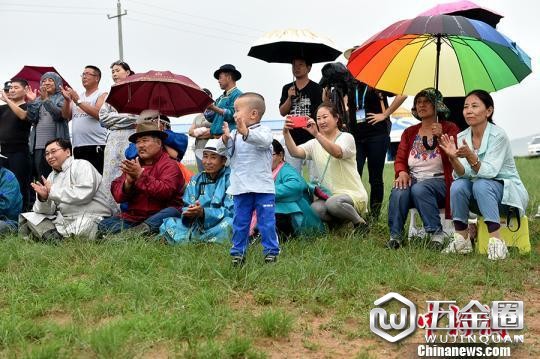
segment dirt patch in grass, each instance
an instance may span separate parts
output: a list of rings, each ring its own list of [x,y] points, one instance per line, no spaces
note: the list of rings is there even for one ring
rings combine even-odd
[[[254,295],[251,293],[240,293],[240,294],[232,296],[229,299],[229,305],[233,310],[242,311],[246,310],[248,308],[254,309],[258,306],[257,305]]]
[[[411,336],[399,344],[392,344],[373,336],[364,337],[358,334],[361,328],[357,320],[350,318],[342,322],[336,322],[333,311],[326,310],[321,315],[305,312],[297,316],[294,328],[287,338],[263,338],[259,337],[254,340],[254,346],[265,353],[271,358],[342,358],[346,357],[391,358],[416,357],[418,344],[425,343],[425,333],[424,329],[419,329]],[[510,334],[524,334],[525,344],[510,345],[512,349],[512,357],[521,358],[540,357],[540,288],[534,285],[526,285],[525,291],[518,293],[509,292],[504,296],[506,300],[523,300],[525,305],[525,321],[526,330],[520,333],[515,332]],[[231,306],[240,309],[251,308],[255,313],[258,307],[251,293],[233,298]],[[432,300],[437,296],[432,294],[417,294],[407,293],[406,296],[419,305],[419,313],[425,313],[425,300]]]
[[[120,319],[122,317],[120,316],[105,316],[107,317],[102,317],[98,319],[95,325],[95,328],[99,328],[104,327],[115,321]]]
[[[142,359],[166,359],[171,357],[168,348],[165,344],[158,344],[153,346],[143,353],[140,357]]]
[[[44,322],[48,322],[53,323],[59,326],[67,326],[73,323],[73,319],[71,315],[67,313],[59,311],[53,311],[55,312],[50,312],[46,314],[39,318],[39,321]]]
[[[292,332],[288,338],[278,339],[257,339],[254,344],[258,349],[262,350],[271,358],[347,358],[354,357],[361,354],[366,354],[370,357],[377,358],[392,358],[397,356],[395,347],[387,343],[383,343],[376,339],[357,338],[353,339],[349,338],[346,332],[349,330],[354,330],[356,326],[356,321],[352,320],[347,320],[341,329],[336,331],[329,329],[333,324],[333,317],[330,313],[323,316],[303,316],[296,325],[296,330]]]

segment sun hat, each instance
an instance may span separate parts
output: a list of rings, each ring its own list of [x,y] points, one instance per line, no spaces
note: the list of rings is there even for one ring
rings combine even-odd
[[[417,119],[421,120],[417,113],[415,105],[416,101],[419,97],[426,97],[434,106],[437,114],[442,114],[446,118],[448,118],[450,111],[443,101],[443,97],[442,93],[438,90],[434,88],[430,87],[422,90],[415,95],[413,102],[413,107],[411,110],[412,115]]]
[[[209,152],[217,154],[226,158],[227,158],[227,162],[226,165],[228,165],[228,156],[227,149],[223,146],[218,146],[218,145],[221,140],[222,139],[209,139],[204,148],[202,149],[197,149],[195,152],[196,156],[200,159],[204,158],[203,157],[204,152]]]
[[[343,54],[344,58],[348,60],[350,57],[353,51],[354,51],[360,46],[353,46],[353,47],[348,49],[343,52]]]
[[[136,132],[129,136],[128,140],[134,144],[138,138],[144,136],[151,136],[160,138],[163,142],[168,136],[168,134],[160,130],[156,121],[146,121],[137,123],[136,128]]]

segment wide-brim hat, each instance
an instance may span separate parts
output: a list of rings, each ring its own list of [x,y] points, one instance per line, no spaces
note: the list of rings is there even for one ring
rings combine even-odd
[[[430,87],[422,90],[415,95],[413,102],[413,107],[411,110],[412,115],[419,120],[421,120],[416,110],[416,100],[420,97],[426,97],[434,106],[437,114],[442,114],[446,118],[448,118],[450,114],[449,108],[445,105],[443,101],[443,97],[442,93],[438,90],[434,88]]]
[[[204,148],[202,149],[198,149],[195,151],[195,155],[200,159],[202,160],[205,151],[206,152],[211,152],[219,155],[226,158],[227,160],[225,164],[227,166],[228,166],[229,162],[228,154],[226,148],[218,146],[219,141],[221,141],[221,139],[209,139]]]
[[[128,140],[134,144],[138,138],[144,136],[151,136],[160,138],[163,142],[168,136],[168,134],[160,130],[157,123],[154,121],[147,121],[136,124],[136,132],[130,136],[129,136]]]
[[[354,51],[360,46],[353,46],[353,47],[348,49],[343,52],[343,54],[344,58],[348,60],[350,57],[353,51]]]
[[[224,64],[226,65],[222,65],[219,69],[214,72],[214,78],[217,79],[219,78],[219,74],[222,72],[230,72],[234,81],[238,81],[241,77],[242,76],[240,72],[236,69],[234,65],[230,64]]]

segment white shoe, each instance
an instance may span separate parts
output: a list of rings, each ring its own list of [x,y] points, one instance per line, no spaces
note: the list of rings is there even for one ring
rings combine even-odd
[[[443,232],[439,232],[441,233],[436,233],[431,235],[431,237],[429,245],[430,249],[437,251],[441,251],[442,248],[443,250],[445,239],[445,233]]]
[[[488,246],[488,259],[493,260],[502,260],[506,258],[508,254],[508,250],[506,245],[505,242],[498,238],[492,237],[489,239]]]
[[[472,244],[469,238],[465,239],[463,236],[456,232],[455,231],[454,237],[450,242],[446,248],[441,252],[445,254],[452,253],[466,254],[472,252],[473,248],[472,249]]]

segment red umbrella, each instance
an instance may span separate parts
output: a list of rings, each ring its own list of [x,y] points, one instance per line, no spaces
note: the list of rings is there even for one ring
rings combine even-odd
[[[178,117],[184,115],[203,112],[213,101],[200,87],[187,77],[174,74],[168,71],[149,71],[149,72],[137,74],[130,76],[120,83],[113,85],[106,101],[114,107],[118,112],[139,114],[146,109],[151,109],[158,110],[161,114]]]
[[[503,16],[491,10],[482,7],[470,1],[463,0],[461,1],[457,1],[439,4],[432,8],[418,15],[419,16],[447,15],[462,16],[472,19],[479,20],[495,27]]]
[[[17,78],[22,78],[26,80],[33,89],[40,89],[40,82],[41,76],[47,72],[54,72],[58,74],[61,78],[64,86],[70,87],[66,80],[64,79],[54,67],[50,66],[39,66],[25,65],[17,74],[12,77],[12,79]]]

